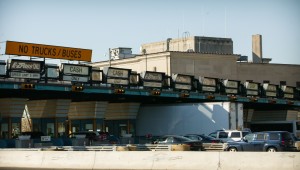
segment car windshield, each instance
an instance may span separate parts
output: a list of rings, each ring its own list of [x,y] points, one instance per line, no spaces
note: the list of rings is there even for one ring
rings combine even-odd
[[[193,141],[190,139],[185,137],[179,136],[164,136],[156,140],[157,142],[162,143],[179,143],[189,141]]]

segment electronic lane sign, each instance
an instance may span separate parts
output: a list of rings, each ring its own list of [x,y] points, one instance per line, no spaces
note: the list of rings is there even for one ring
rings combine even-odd
[[[4,60],[0,60],[0,76],[5,76],[6,74],[6,62]]]
[[[176,74],[172,74],[172,81],[173,79],[172,83],[174,88],[178,90],[188,90],[188,91],[192,90],[192,82],[193,76],[188,75]]]
[[[6,44],[6,51],[5,53],[9,55],[30,56],[45,58],[49,58],[60,59],[69,60],[86,61],[91,62],[92,50],[76,48],[64,47],[48,45],[39,44],[27,43],[11,41],[7,41]]]
[[[217,80],[216,78],[212,78],[199,76],[199,78],[200,88],[199,88],[201,92],[209,93],[213,93],[217,92]]]
[[[130,81],[130,77],[131,71],[130,69],[125,69],[109,67],[105,67],[103,68],[104,78],[105,82],[109,84],[120,85],[125,85],[125,86],[129,85]]]
[[[163,83],[165,75],[165,73],[157,72],[145,71],[140,74],[140,76],[144,87],[157,88],[161,88],[163,87]]]
[[[82,82],[87,83],[90,79],[91,66],[80,65],[66,64],[62,64],[62,71],[61,69],[62,79],[63,81],[80,82]]]
[[[11,59],[9,63],[9,69],[8,71],[11,78],[15,78],[34,79],[40,79],[41,77],[41,73],[44,68],[44,63],[41,61],[35,61],[23,60],[19,60]]]

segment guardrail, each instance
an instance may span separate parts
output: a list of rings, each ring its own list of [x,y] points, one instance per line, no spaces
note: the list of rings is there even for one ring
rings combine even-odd
[[[225,143],[203,143],[203,146],[206,151],[224,151],[225,147],[226,149],[227,144]]]
[[[139,151],[171,151],[171,145],[166,145],[150,144],[146,144],[142,145],[136,145],[136,150]]]
[[[137,145],[108,145],[88,146],[44,146],[37,148],[4,148],[0,149],[1,150],[9,151],[15,150],[36,151],[189,151],[190,149],[189,145],[181,144],[170,145],[160,144],[139,144]]]

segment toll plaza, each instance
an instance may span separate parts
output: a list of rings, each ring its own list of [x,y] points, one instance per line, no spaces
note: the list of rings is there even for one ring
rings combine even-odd
[[[201,104],[222,102],[230,103],[230,107],[226,111],[230,112],[227,124],[230,129],[240,129],[250,126],[252,122],[246,119],[254,114],[252,110],[283,110],[287,112],[282,120],[288,120],[289,110],[296,111],[296,116],[300,107],[299,92],[296,87],[266,83],[259,83],[251,81],[241,82],[240,80],[224,79],[203,76],[197,77],[189,75],[174,73],[169,75],[164,72],[150,71],[136,72],[131,69],[115,67],[94,67],[90,64],[77,64],[63,63],[59,65],[45,63],[44,59],[32,59],[28,60],[13,59],[0,62],[0,116],[0,139],[15,139],[23,132],[29,131],[34,132],[42,132],[47,136],[54,138],[67,137],[71,132],[86,131],[101,131],[108,132],[122,139],[128,137],[132,138],[130,142],[139,143],[138,139],[148,134],[139,128],[148,129],[137,123],[139,115],[151,111],[151,106],[161,106],[172,104],[179,106],[189,103],[196,103]],[[7,46],[7,54],[46,57],[52,57],[83,61],[90,61],[91,51],[83,49],[14,42],[8,41]],[[152,120],[159,119],[152,116]]]

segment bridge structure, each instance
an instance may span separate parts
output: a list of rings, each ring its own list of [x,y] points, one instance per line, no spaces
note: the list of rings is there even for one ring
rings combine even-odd
[[[122,68],[106,67],[101,70],[93,67],[89,64],[74,64],[64,63],[59,66],[54,64],[47,64],[45,60],[33,59],[28,60],[12,59],[6,62],[0,61],[0,134],[3,139],[16,138],[23,130],[41,131],[50,136],[56,137],[65,136],[72,132],[84,130],[92,130],[109,131],[118,137],[127,134],[136,134],[136,120],[142,106],[148,104],[158,104],[203,103],[226,102],[243,104],[243,109],[274,110],[300,110],[299,89],[284,85],[276,85],[268,83],[260,83],[248,81],[243,83],[238,80],[233,80],[204,77],[198,79],[193,76],[174,73],[170,76],[163,72],[147,71],[136,73],[130,69]],[[18,55],[40,55],[33,51],[29,54],[28,50],[39,47],[39,49],[53,49],[54,53],[50,57],[60,57],[66,59],[65,54],[79,54],[67,59],[80,60],[80,56],[86,61],[90,61],[91,50],[80,49],[13,42],[9,42],[7,46],[7,54]],[[48,53],[39,57],[48,57]],[[24,129],[26,122],[28,129]]]

